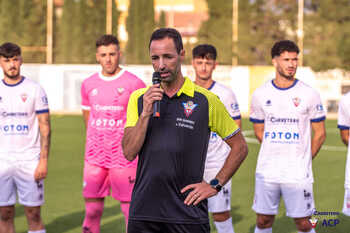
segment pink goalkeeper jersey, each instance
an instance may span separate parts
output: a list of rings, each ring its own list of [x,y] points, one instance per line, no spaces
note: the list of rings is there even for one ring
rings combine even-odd
[[[83,81],[81,89],[82,105],[82,110],[89,110],[90,112],[87,130],[85,152],[85,160],[91,164],[107,168],[125,168],[137,166],[137,159],[131,162],[125,159],[122,149],[121,142],[123,136],[126,119],[126,114],[129,97],[134,90],[145,87],[144,82],[129,72],[122,69],[115,77],[104,77],[101,72],[96,73]]]

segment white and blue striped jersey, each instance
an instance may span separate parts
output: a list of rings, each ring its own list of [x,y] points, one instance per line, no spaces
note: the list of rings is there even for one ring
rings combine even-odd
[[[40,136],[37,115],[38,114],[49,112],[48,101],[45,91],[35,82],[24,77],[23,77],[21,81],[14,85],[9,85],[3,80],[0,81],[0,158],[5,158],[9,156],[15,156],[22,160],[30,160],[39,158],[40,150]]]
[[[294,84],[287,88],[279,88],[270,80],[254,92],[251,100],[250,119],[253,123],[264,123],[264,129],[263,136],[257,163],[256,174],[256,179],[268,182],[286,183],[313,182],[312,165],[311,138],[311,122],[319,122],[325,120],[325,112],[318,92],[300,80],[295,80]]]
[[[338,128],[342,130],[349,130],[350,128],[350,92],[347,92],[341,99],[339,103],[338,116]],[[350,148],[348,144],[347,160],[346,164],[345,181],[345,188],[350,189]]]
[[[211,179],[215,178],[215,176],[218,172],[223,166],[226,159],[230,151],[230,147],[223,141],[221,137],[214,132],[211,132],[210,137],[207,154],[205,165],[205,169],[204,178],[208,183]],[[221,84],[214,81],[208,89],[210,91],[217,95],[226,108],[231,117],[236,120],[241,118],[239,107],[236,97],[233,91],[227,87]]]

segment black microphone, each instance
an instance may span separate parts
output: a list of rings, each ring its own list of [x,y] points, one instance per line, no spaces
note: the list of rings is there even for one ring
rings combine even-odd
[[[153,103],[153,117],[160,117],[160,101],[158,100]],[[153,85],[156,84],[157,84],[161,83],[161,76],[159,72],[154,72],[152,77],[152,81]]]

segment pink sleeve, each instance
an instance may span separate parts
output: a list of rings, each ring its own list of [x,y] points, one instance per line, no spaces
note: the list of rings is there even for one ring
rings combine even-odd
[[[84,84],[86,83],[84,82],[83,81],[81,88],[81,93],[82,107],[90,107],[90,105],[88,96],[86,88]]]

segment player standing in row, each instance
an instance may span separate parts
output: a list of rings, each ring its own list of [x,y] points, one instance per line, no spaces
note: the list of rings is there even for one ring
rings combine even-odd
[[[120,54],[119,41],[112,35],[104,35],[96,41],[96,58],[102,68],[102,71],[94,74],[82,83],[81,91],[83,115],[87,131],[86,136],[83,195],[85,199],[85,217],[83,225],[83,232],[94,233],[100,233],[100,222],[104,207],[104,198],[110,194],[110,188],[112,191],[112,197],[120,202],[121,209],[125,217],[125,222],[127,226],[129,211],[129,205],[136,175],[137,159],[131,162],[125,159],[121,145],[126,119],[126,114],[127,106],[130,95],[133,91],[146,86],[143,82],[134,75],[123,69],[119,65]]]
[[[350,155],[349,140],[350,118],[350,92],[348,92],[348,93],[344,95],[340,101],[339,105],[338,116],[338,127],[340,131],[341,138],[344,143],[344,144],[348,146],[347,159],[346,165],[345,180],[345,191],[344,198],[343,213],[348,216],[350,216]]]
[[[20,74],[20,68],[22,64],[21,48],[17,45],[12,43],[5,43],[0,46],[0,64],[4,74],[4,78],[0,84],[0,185],[1,189],[0,194],[0,233],[15,233],[14,218],[15,214],[16,192],[18,195],[19,203],[24,205],[24,210],[27,220],[29,233],[46,233],[45,228],[41,218],[41,206],[44,202],[44,180],[47,175],[48,160],[50,145],[50,118],[49,113],[48,100],[45,92],[37,83],[26,78]]]
[[[212,78],[212,74],[217,64],[216,58],[217,54],[216,48],[214,46],[206,44],[202,44],[195,47],[192,51],[192,65],[195,71],[195,84],[207,89],[217,95],[226,108],[230,115],[235,121],[241,129],[241,117],[237,100],[232,90],[216,82]],[[215,225],[218,233],[234,233],[230,211],[231,209],[231,179],[222,188],[221,192],[212,197],[208,198],[208,211],[212,213]],[[208,183],[212,180],[223,166],[226,159],[230,151],[230,147],[214,132],[211,132],[205,165],[204,180]]]
[[[257,214],[257,225],[254,233],[271,233],[275,215],[277,215],[281,194],[285,203],[287,216],[293,218],[299,232],[314,232],[309,219],[314,208],[313,187],[312,160],[317,154],[326,137],[324,122],[325,115],[319,94],[309,86],[294,77],[297,69],[299,49],[294,42],[287,40],[276,42],[271,50],[272,62],[276,70],[275,79],[269,81],[255,91],[252,96],[250,118],[253,123],[255,134],[261,145],[256,170],[255,193],[253,209]]]

